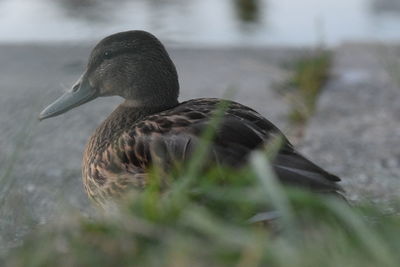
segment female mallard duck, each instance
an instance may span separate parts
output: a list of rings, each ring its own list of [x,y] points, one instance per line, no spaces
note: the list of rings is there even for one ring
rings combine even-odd
[[[179,86],[177,73],[174,65],[164,47],[158,39],[149,33],[142,31],[126,31],[108,36],[97,44],[91,53],[85,72],[70,90],[41,112],[40,120],[59,115],[71,109],[101,96],[119,95],[125,99],[97,129],[91,137],[85,149],[83,161],[83,177],[85,188],[89,196],[99,202],[106,197],[117,195],[131,187],[142,187],[146,185],[148,167],[155,162],[168,169],[171,162],[189,159],[199,140],[200,136],[209,123],[213,113],[222,100],[216,99],[194,99],[182,103],[178,103]],[[229,105],[225,110],[211,147],[210,160],[216,163],[237,166],[245,162],[250,152],[258,148],[275,136],[282,135],[278,128],[255,111],[241,104],[229,101]],[[341,180],[317,166],[298,153],[284,136],[283,144],[272,164],[278,177],[282,182],[306,187],[318,192],[337,192],[341,188],[335,183]]]

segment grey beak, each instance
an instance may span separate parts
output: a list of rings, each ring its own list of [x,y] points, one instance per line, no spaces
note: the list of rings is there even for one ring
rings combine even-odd
[[[99,94],[97,89],[91,87],[84,73],[80,78],[69,91],[65,92],[64,94],[51,104],[42,111],[39,116],[39,120],[43,120],[52,117],[57,116],[85,103],[86,103],[98,97]]]

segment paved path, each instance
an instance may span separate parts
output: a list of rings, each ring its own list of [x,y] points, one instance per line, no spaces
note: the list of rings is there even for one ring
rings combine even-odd
[[[89,46],[46,46],[34,45],[10,46],[2,45],[0,49],[0,131],[0,176],[12,165],[11,173],[1,182],[0,195],[0,247],[13,245],[35,222],[44,223],[58,217],[58,211],[71,207],[87,211],[90,206],[82,189],[80,169],[83,148],[90,134],[101,121],[110,113],[122,99],[116,98],[105,98],[94,101],[58,117],[38,123],[37,115],[44,106],[50,103],[75,81],[83,69],[90,50]],[[282,67],[285,62],[291,62],[302,53],[298,50],[282,49],[192,49],[176,48],[171,50],[171,55],[177,66],[181,82],[182,100],[197,97],[221,97],[230,88],[237,90],[236,99],[255,108],[279,125],[284,128],[287,108],[285,101],[271,89],[271,84],[286,79],[287,73]],[[11,159],[16,150],[15,159]]]
[[[315,115],[308,126],[302,149],[310,158],[343,178],[343,184],[352,200],[366,200],[379,203],[388,202],[392,199],[400,196],[400,65],[400,47],[389,47],[381,45],[346,44],[336,49],[332,78],[320,97]]]

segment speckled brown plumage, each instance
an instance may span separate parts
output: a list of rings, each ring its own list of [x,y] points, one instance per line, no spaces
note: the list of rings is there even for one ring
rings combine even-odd
[[[90,139],[85,151],[84,158],[83,177],[86,191],[90,197],[98,201],[109,196],[117,196],[129,188],[143,188],[147,183],[146,172],[153,163],[169,166],[174,161],[185,161],[189,159],[202,133],[208,125],[214,111],[221,100],[215,99],[194,99],[160,112],[152,110],[138,110],[120,105],[96,131]],[[253,110],[243,105],[230,101],[220,124],[216,130],[216,135],[211,147],[209,160],[234,167],[240,166],[246,162],[247,157],[251,151],[258,148],[272,138],[282,134],[274,125]],[[284,137],[283,146],[275,161],[274,167],[278,174],[286,174],[279,177],[285,182],[302,185],[318,191],[334,191],[340,188],[333,183],[339,180],[336,176],[329,174],[297,153],[289,142]],[[290,168],[299,168],[304,171],[313,172],[313,177],[299,175]]]

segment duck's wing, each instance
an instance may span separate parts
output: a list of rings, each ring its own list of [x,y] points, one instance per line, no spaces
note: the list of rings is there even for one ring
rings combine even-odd
[[[340,181],[340,178],[328,172],[316,165],[300,154],[289,144],[285,144],[276,155],[272,162],[272,164],[278,178],[286,184],[302,186],[321,193],[325,193],[343,191],[343,189],[336,183]]]
[[[339,178],[325,171],[308,160],[297,152],[278,129],[270,122],[253,110],[237,103],[232,102],[224,113],[223,118],[214,126],[209,124],[214,110],[219,100],[208,99],[204,100],[199,99],[186,102],[171,110],[155,115],[150,116],[131,127],[128,131],[124,132],[113,146],[113,151],[120,159],[120,166],[126,171],[136,174],[139,169],[144,170],[152,165],[156,165],[167,171],[176,162],[184,162],[192,158],[201,141],[202,134],[212,126],[214,134],[206,159],[206,163],[226,165],[237,167],[243,165],[251,152],[277,136],[282,136],[282,146],[272,163],[278,178],[284,183],[303,186],[313,190],[323,192],[337,191],[341,189],[335,182],[340,181]]]

